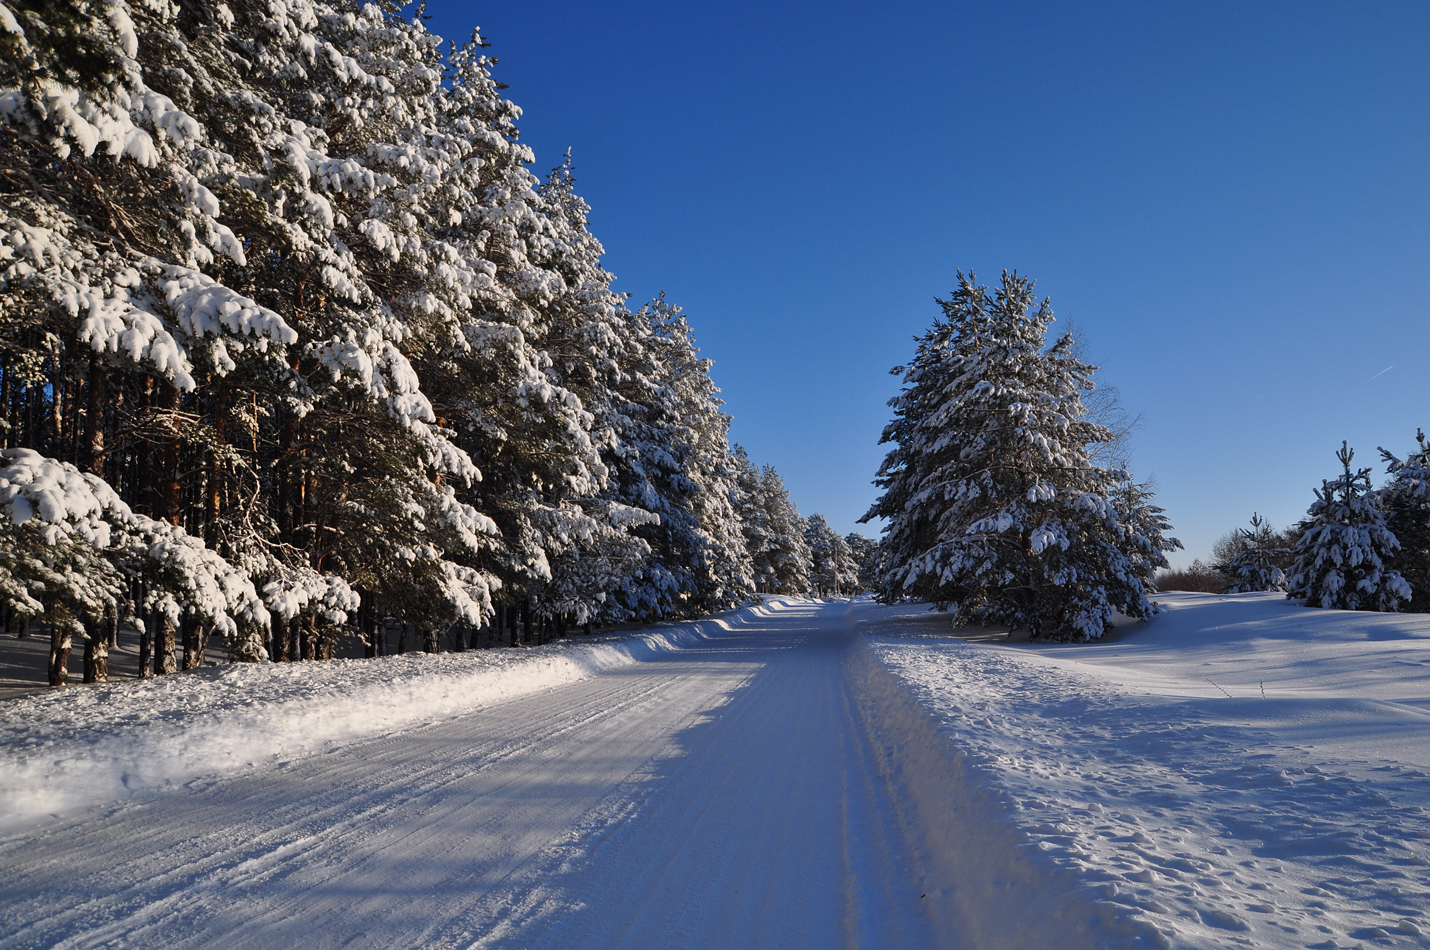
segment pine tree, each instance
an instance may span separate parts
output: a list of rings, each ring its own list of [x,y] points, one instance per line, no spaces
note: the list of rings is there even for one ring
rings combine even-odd
[[[782,479],[773,466],[765,465],[761,472],[761,497],[765,512],[765,521],[769,534],[763,560],[767,577],[772,585],[769,592],[793,595],[804,595],[810,592],[809,576],[812,558],[804,538],[803,520]]]
[[[13,505],[0,533],[0,601],[27,616],[43,612],[63,637],[84,636],[88,653],[120,621],[145,625],[144,671],[175,667],[181,628],[185,665],[200,663],[207,636],[221,634],[234,657],[321,660],[357,621],[368,639],[386,616],[419,628],[430,650],[443,629],[479,626],[517,611],[546,625],[616,614],[607,592],[645,584],[652,616],[698,613],[741,602],[753,588],[741,507],[743,470],[728,452],[728,421],[684,317],[662,304],[633,316],[613,290],[567,160],[540,183],[479,35],[444,59],[438,38],[389,3],[352,8],[307,0],[238,0],[210,6],[14,2],[0,28],[0,328],[0,446],[16,478],[71,482],[101,499],[104,544]]]
[[[710,361],[699,358],[690,327],[679,309],[668,304],[662,296],[631,316],[627,364],[619,391],[622,401],[616,419],[618,449],[612,454],[616,499],[628,506],[654,513],[659,520],[636,530],[652,548],[648,562],[622,588],[616,600],[630,616],[652,619],[704,613],[742,603],[753,590],[752,571],[736,505],[736,473],[729,460],[728,423],[709,372]]]
[[[809,579],[817,595],[847,596],[857,591],[858,579],[858,565],[847,541],[833,530],[821,514],[813,514],[805,521],[805,540],[810,552],[810,564]]]
[[[943,306],[944,317],[919,339],[913,364],[896,368],[906,382],[882,441],[894,443],[875,481],[885,491],[863,519],[887,518],[879,593],[885,601],[921,598],[944,608],[957,603],[955,622],[1003,623],[1027,627],[1035,638],[1086,639],[1101,636],[1116,612],[1143,619],[1155,612],[1146,594],[1156,568],[1166,566],[1164,551],[1177,543],[1162,534],[1167,525],[1145,486],[1135,486],[1125,471],[1102,468],[1092,463],[1088,448],[1112,438],[1112,432],[1088,420],[1080,397],[1093,388],[1092,368],[1073,356],[1074,341],[1066,335],[1045,350],[1046,331],[1054,318],[1046,300],[1035,306],[1032,281],[1007,271],[994,295],[960,273],[960,287]]]
[[[1215,565],[1214,569],[1232,578],[1234,582],[1224,592],[1229,594],[1266,591],[1285,591],[1287,584],[1285,575],[1276,562],[1287,553],[1285,549],[1276,545],[1277,534],[1267,521],[1254,512],[1250,522],[1251,528],[1238,530],[1239,550],[1229,561]]]
[[[857,592],[861,593],[876,589],[879,573],[878,559],[880,547],[877,541],[857,532],[852,532],[845,536],[855,571],[855,585],[851,589],[851,593]]]
[[[1345,441],[1336,456],[1344,468],[1338,479],[1324,481],[1308,511],[1304,531],[1297,545],[1288,585],[1288,597],[1300,599],[1308,606],[1331,609],[1395,611],[1413,595],[1409,584],[1385,563],[1400,549],[1400,543],[1386,525],[1386,518],[1370,480],[1370,468],[1351,470],[1354,453]]]
[[[1380,491],[1380,505],[1385,514],[1387,527],[1400,543],[1400,548],[1390,555],[1387,566],[1398,572],[1411,588],[1412,596],[1401,608],[1413,612],[1430,612],[1430,447],[1423,432],[1417,430],[1417,449],[1402,460],[1383,448],[1380,451],[1391,479]]]

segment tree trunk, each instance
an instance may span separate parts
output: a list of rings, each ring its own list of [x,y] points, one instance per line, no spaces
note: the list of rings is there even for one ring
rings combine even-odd
[[[190,622],[183,626],[183,657],[182,668],[186,670],[195,669],[202,666],[203,656],[203,646],[201,642],[201,624]]]
[[[49,663],[49,686],[57,687],[66,685],[68,673],[67,665],[72,647],[72,635],[68,627],[51,621],[51,647]]]
[[[163,452],[162,490],[164,517],[176,526],[180,524],[180,485],[178,475],[179,453],[177,412],[178,408],[178,390],[171,384],[166,381],[163,385],[163,407],[171,412],[169,423],[173,431],[165,438]]]
[[[136,446],[138,474],[137,502],[136,506],[140,512],[154,517],[155,511],[153,492],[153,453],[148,443],[141,439]],[[153,399],[154,381],[152,377],[145,377],[143,409],[152,406]]]
[[[206,489],[205,520],[206,541],[209,547],[216,549],[218,544],[218,518],[220,513],[222,493],[222,467],[218,450],[216,448],[210,451]],[[216,396],[214,410],[214,425],[216,441],[220,447],[225,444],[227,418],[229,402],[229,391],[226,384],[220,384]]]
[[[522,603],[521,616],[523,628],[523,642],[529,645],[532,643],[533,631],[533,619],[531,615],[530,603],[529,600]]]
[[[364,657],[370,659],[379,657],[377,637],[377,624],[373,616],[374,612],[370,602],[370,598],[364,598],[363,607],[360,613],[360,621],[364,635]]]
[[[286,662],[287,622],[274,615],[270,627],[269,657],[271,662],[277,663]]]
[[[90,361],[88,380],[88,393],[86,413],[86,459],[88,471],[103,478],[104,470],[104,455],[105,451],[103,422],[107,389],[108,372],[104,364],[95,355]]]
[[[151,617],[146,621],[141,621],[140,626],[139,664],[138,675],[140,679],[148,678],[153,675],[153,640],[152,631],[156,623],[156,613],[151,611]]]
[[[87,630],[88,635],[85,642],[84,669],[83,683],[108,683],[108,666],[109,646],[107,631],[100,629]]]
[[[405,655],[408,626],[408,622],[402,619],[399,626],[399,633],[397,651],[398,655]]]
[[[423,633],[423,652],[430,654],[435,654],[439,652],[439,635],[434,626],[429,626]]]
[[[294,502],[296,491],[296,468],[293,445],[297,437],[298,419],[291,410],[285,410],[285,420],[280,433],[278,486],[277,484],[279,525],[280,530],[290,542],[297,525],[297,513]]]
[[[314,628],[314,614],[306,614],[303,618],[301,625],[301,656],[304,661],[314,661],[318,659],[318,646],[316,632]]]
[[[167,614],[161,611],[158,618],[158,627],[154,670],[157,675],[168,675],[176,672],[178,668],[176,652],[177,644],[176,640],[177,634],[176,624]]]

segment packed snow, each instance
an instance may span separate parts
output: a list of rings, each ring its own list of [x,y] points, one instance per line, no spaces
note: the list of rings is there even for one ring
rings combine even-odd
[[[1077,646],[1004,645],[1002,635],[973,628],[985,641],[950,640],[947,620],[918,607],[864,614],[872,648],[934,714],[946,739],[966,752],[1040,851],[1102,891],[1104,900],[1153,924],[1167,946],[1340,947],[1370,940],[1381,946],[1421,946],[1430,914],[1430,616],[1306,609],[1276,593],[1227,595],[1159,594],[1166,612],[1147,625],[1130,625],[1109,643]]]
[[[701,621],[523,650],[224,668],[134,684],[66,689],[0,706],[0,948],[116,944],[486,947],[640,946],[1265,947],[1421,946],[1429,923],[1430,617],[1305,609],[1274,594],[1163,594],[1161,615],[1088,645],[1037,645],[978,627],[957,631],[925,606],[782,599]]]
[[[227,665],[190,674],[32,695],[0,705],[0,834],[35,827],[36,823],[155,793],[193,780],[273,765],[363,739],[470,712],[503,700],[559,686],[700,640],[727,621],[720,618],[637,634],[564,641],[535,650],[490,650],[451,654],[408,653],[378,662],[340,659],[321,663]]]

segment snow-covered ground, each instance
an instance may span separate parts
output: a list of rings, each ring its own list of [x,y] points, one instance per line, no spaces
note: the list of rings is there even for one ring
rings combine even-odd
[[[1104,898],[1153,924],[1170,945],[1208,947],[1424,946],[1430,928],[1430,617],[1308,610],[1273,594],[1230,595],[1164,594],[1168,613],[1100,645],[1034,646],[949,640],[947,621],[916,608],[868,608],[861,616],[873,651],[934,712],[941,732],[998,793],[1007,812],[1048,857],[1103,892]]]
[[[374,736],[386,735],[619,668],[752,621],[767,608],[757,607],[693,623],[662,626],[637,634],[563,640],[539,649],[499,649],[434,655],[411,653],[374,662],[348,659],[320,663],[228,665],[181,675],[32,694],[0,704],[0,834],[138,797],[189,781],[270,766]]]
[[[788,600],[640,635],[459,655],[223,669],[103,688],[77,688],[0,704],[0,946],[625,947],[1255,947],[1424,946],[1430,929],[1430,786],[1430,618],[1304,610],[1273,596],[1168,595],[1168,613],[1102,644],[1029,647],[977,629],[954,639],[945,618],[918,608]]]
[[[651,651],[640,661],[392,733],[332,746],[326,754],[256,764],[114,805],[112,799],[0,842],[0,948],[68,946],[442,948],[959,946],[958,930],[939,919],[925,865],[908,840],[843,670],[857,643],[843,606],[780,602],[699,625],[709,636],[672,636],[683,648]],[[265,705],[269,722],[286,716],[288,702]]]

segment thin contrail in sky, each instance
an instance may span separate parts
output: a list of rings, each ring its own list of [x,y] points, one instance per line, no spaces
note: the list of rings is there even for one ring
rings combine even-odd
[[[1371,381],[1389,371],[1393,369],[1393,365],[1387,367],[1383,370],[1366,380],[1367,383]]]

